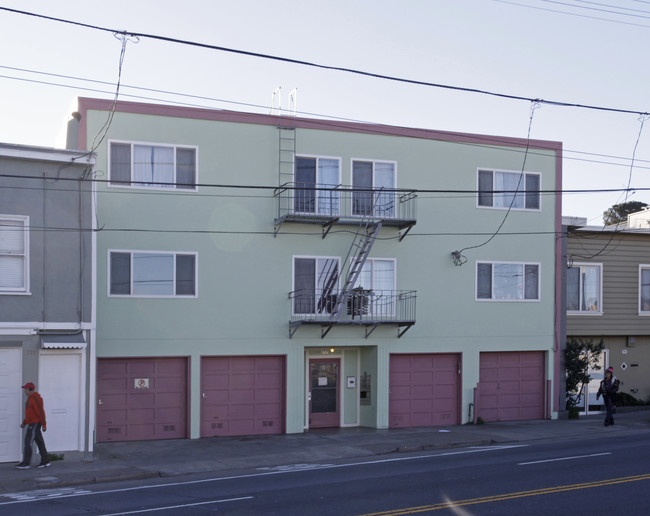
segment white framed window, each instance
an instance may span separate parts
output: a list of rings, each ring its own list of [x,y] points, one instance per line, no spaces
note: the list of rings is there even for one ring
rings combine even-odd
[[[172,190],[197,191],[197,168],[198,148],[190,146],[181,146],[147,143],[139,143],[113,141],[109,143],[109,186],[137,188],[152,188]]]
[[[476,300],[509,301],[539,301],[540,295],[540,265],[536,263],[498,262],[477,262],[476,277]]]
[[[541,180],[541,174],[537,173],[478,169],[478,194],[477,203],[479,207],[487,207],[501,209],[537,210],[541,210],[541,196],[540,192]]]
[[[361,269],[359,276],[354,285],[352,296],[356,296],[353,301],[356,310],[363,309],[365,315],[380,316],[391,316],[395,314],[396,266],[396,260],[383,258],[368,258]]]
[[[295,179],[294,212],[332,215],[338,215],[340,211],[340,193],[338,189],[341,181],[340,176],[341,163],[340,158],[313,156],[295,156]]]
[[[353,159],[352,164],[352,185],[353,189],[352,198],[352,214],[362,216],[371,215],[379,217],[395,217],[396,162],[392,161],[366,160]]]
[[[25,216],[0,215],[0,294],[24,294],[29,292],[29,217]]]
[[[602,264],[598,263],[574,263],[567,270],[567,312],[570,314],[602,314]]]
[[[293,261],[293,314],[326,314],[332,312],[339,292],[340,262],[340,257],[324,257],[294,256]]]
[[[110,250],[108,264],[108,288],[109,296],[141,297],[197,297],[197,253],[189,253],[153,251],[134,251]]]
[[[646,315],[650,316],[650,264],[641,264],[639,267],[639,315]]]

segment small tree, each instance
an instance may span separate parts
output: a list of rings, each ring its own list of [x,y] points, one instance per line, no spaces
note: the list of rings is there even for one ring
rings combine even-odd
[[[630,201],[623,203],[614,205],[604,212],[603,213],[603,221],[605,225],[612,225],[627,221],[627,215],[643,210],[649,204],[639,201]]]
[[[578,338],[573,338],[567,343],[565,351],[566,383],[566,407],[569,413],[569,418],[578,418],[578,406],[582,398],[584,386],[591,380],[589,373],[590,368],[597,370],[601,368],[598,363],[604,344],[603,339],[596,343],[591,340],[585,340]]]

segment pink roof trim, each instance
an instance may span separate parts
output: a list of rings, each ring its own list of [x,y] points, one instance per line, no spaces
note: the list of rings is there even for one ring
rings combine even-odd
[[[450,142],[519,147],[552,150],[561,152],[562,142],[506,137],[454,132],[376,124],[368,124],[327,119],[292,118],[297,128],[335,131],[417,138]],[[287,121],[288,117],[223,110],[185,107],[168,105],[118,101],[116,107],[117,112],[159,116],[174,117],[227,122],[277,126],[282,121]],[[86,129],[85,124],[87,110],[109,111],[114,103],[110,100],[79,97],[78,102],[81,115],[79,142],[80,148],[85,148]]]

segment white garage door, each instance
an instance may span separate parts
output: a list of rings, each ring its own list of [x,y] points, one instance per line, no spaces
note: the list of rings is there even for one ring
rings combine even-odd
[[[21,460],[21,437],[20,424],[23,418],[22,410],[23,394],[21,388],[21,348],[6,348],[0,350],[0,462],[12,462]]]

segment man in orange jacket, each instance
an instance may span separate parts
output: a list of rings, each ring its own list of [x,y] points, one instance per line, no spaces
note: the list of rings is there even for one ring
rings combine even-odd
[[[46,420],[42,398],[39,393],[35,392],[35,385],[31,382],[27,382],[22,388],[27,397],[25,416],[20,428],[28,427],[25,435],[23,459],[16,467],[19,469],[29,469],[30,467],[33,449],[33,443],[36,442],[41,459],[38,468],[50,467],[50,463],[48,459],[48,454],[41,430],[46,431]]]

